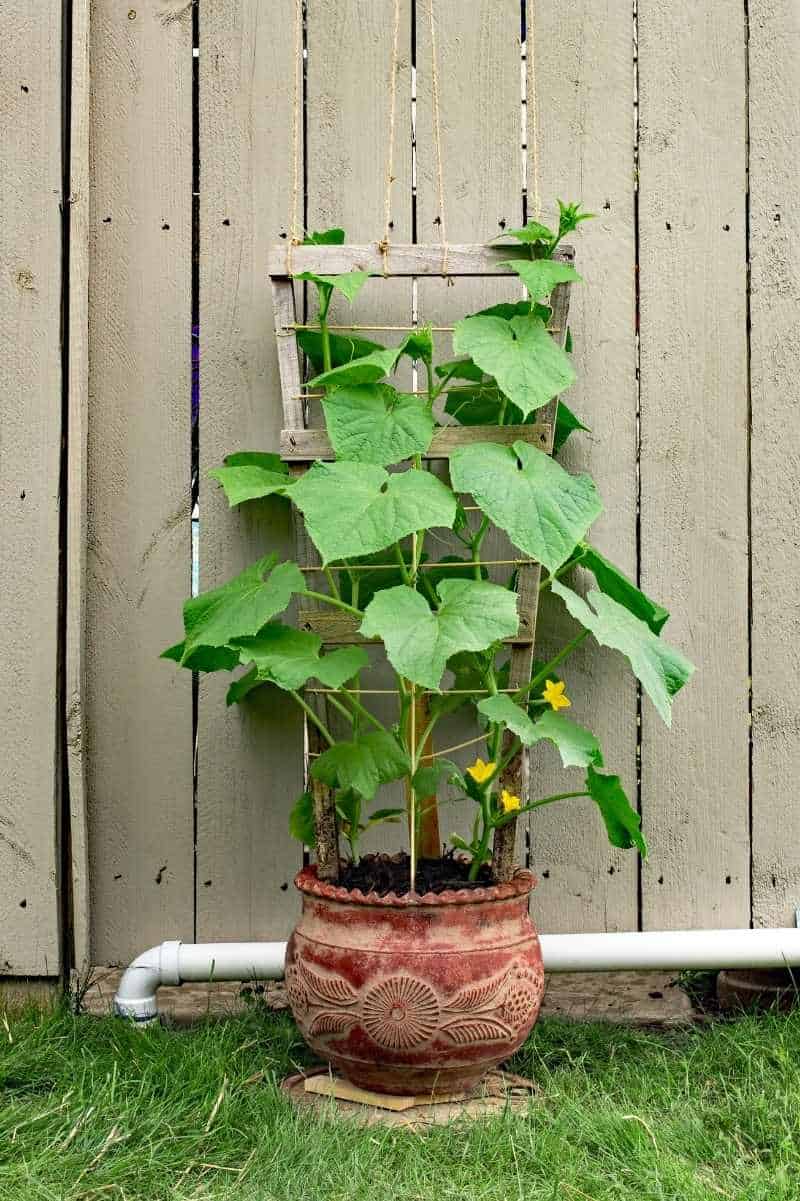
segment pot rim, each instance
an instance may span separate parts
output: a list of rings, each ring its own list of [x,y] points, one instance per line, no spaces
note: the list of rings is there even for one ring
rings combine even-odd
[[[394,891],[382,896],[373,891],[366,894],[360,889],[352,889],[319,880],[317,876],[317,864],[312,864],[301,869],[294,878],[294,886],[303,894],[337,902],[394,909],[422,907],[429,908],[475,904],[507,900],[527,895],[537,885],[536,877],[527,869],[517,868],[512,879],[508,882],[471,889],[446,890],[440,893],[427,892],[423,894],[413,891],[398,895]]]

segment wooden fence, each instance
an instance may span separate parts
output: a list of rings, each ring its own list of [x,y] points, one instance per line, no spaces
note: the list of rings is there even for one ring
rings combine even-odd
[[[295,178],[300,217],[310,229],[340,223],[353,241],[382,236],[395,0],[306,0],[298,39],[293,0],[5,0],[0,43],[3,133],[0,311],[3,399],[0,432],[0,974],[56,975],[65,961],[114,963],[159,940],[283,937],[297,909],[290,882],[300,857],[286,830],[286,808],[301,787],[301,726],[280,696],[227,712],[218,680],[192,681],[156,655],[179,634],[179,606],[191,587],[192,324],[200,325],[199,507],[200,586],[210,588],[268,546],[290,551],[281,509],[232,514],[206,474],[232,448],[275,448],[280,412],[266,263],[268,247],[290,229]],[[593,430],[569,448],[569,465],[592,472],[607,503],[598,544],[675,613],[666,632],[700,667],[666,732],[636,689],[614,653],[589,654],[570,671],[577,715],[592,720],[612,765],[639,801],[652,852],[646,865],[609,849],[595,816],[552,810],[530,824],[530,858],[540,877],[534,911],[544,931],[790,924],[800,899],[799,702],[800,435],[794,404],[800,354],[800,11],[788,0],[546,2],[511,0],[400,0],[391,239],[436,241],[442,216],[451,242],[481,241],[522,220],[535,138],[546,214],[556,196],[582,200],[599,218],[581,228],[572,322],[580,381],[570,401]],[[464,311],[478,296],[475,282],[424,282],[415,300],[423,316]],[[433,113],[432,27],[435,34],[446,211],[440,209]],[[388,286],[380,320],[408,322],[414,300],[407,283]]]

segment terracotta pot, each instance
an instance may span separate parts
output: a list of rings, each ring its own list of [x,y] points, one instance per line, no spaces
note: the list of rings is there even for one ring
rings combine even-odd
[[[399,1094],[434,1094],[470,1089],[486,1072],[518,1050],[537,1018],[543,991],[543,968],[537,933],[528,914],[528,896],[536,881],[530,872],[518,870],[512,882],[473,890],[379,896],[319,882],[314,866],[299,872],[294,883],[303,895],[303,913],[287,947],[286,989],[296,1022],[313,1050],[356,1085],[379,1092]]]

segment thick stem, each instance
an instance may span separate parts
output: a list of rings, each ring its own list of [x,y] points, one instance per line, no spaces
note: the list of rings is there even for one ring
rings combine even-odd
[[[364,612],[349,604],[339,599],[328,594],[322,593],[312,590],[305,590],[298,595],[320,601],[349,613],[359,618],[363,618]]]
[[[329,746],[334,745],[335,740],[325,725],[310,706],[304,700],[299,693],[293,690],[288,690],[290,694],[304,711],[310,720],[326,740]]]
[[[551,672],[579,646],[589,634],[589,630],[584,629],[558,652],[541,670],[534,675],[529,683],[521,687],[513,696],[514,701],[521,700],[540,684],[546,681]]]
[[[340,688],[341,693],[346,696],[356,713],[367,720],[377,729],[385,733],[388,732],[386,728],[358,699],[358,698],[343,685]]]

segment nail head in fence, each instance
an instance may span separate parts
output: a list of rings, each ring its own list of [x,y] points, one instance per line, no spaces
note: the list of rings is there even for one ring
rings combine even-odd
[[[291,465],[292,474],[302,474],[307,463],[334,457],[326,431],[306,428],[297,337],[297,319],[292,273],[336,274],[354,270],[368,271],[382,278],[442,275],[442,247],[429,245],[385,244],[377,242],[364,245],[275,246],[269,257],[285,428],[281,434],[281,457]],[[541,412],[541,421],[534,425],[511,427],[443,427],[437,431],[425,459],[446,459],[455,448],[479,441],[494,441],[507,446],[520,439],[551,454],[558,400],[554,398]],[[519,566],[517,588],[521,630],[516,637],[504,641],[511,646],[509,686],[516,688],[530,680],[537,614],[540,567],[537,563]],[[514,275],[509,260],[530,260],[528,249],[517,244],[488,246],[471,244],[447,246],[447,277]],[[317,781],[312,781],[319,875],[330,880],[338,877],[338,845],[333,794]],[[328,614],[317,609],[303,609],[298,616],[302,628],[316,631],[327,644],[346,644],[365,641],[357,630],[356,619],[345,613]],[[498,880],[509,880],[513,867],[517,823],[513,821],[495,831],[493,864]],[[563,347],[566,338],[569,301],[569,284],[560,284],[551,295],[551,333]],[[511,791],[523,792],[527,774],[527,756],[521,753],[507,768],[501,783]],[[301,566],[310,567],[316,554],[301,521],[295,522],[296,542]],[[315,726],[307,724],[309,754],[319,753],[321,738]],[[563,245],[555,256],[558,261],[573,263],[575,251]],[[315,708],[326,706],[324,691],[315,691],[309,700]]]

